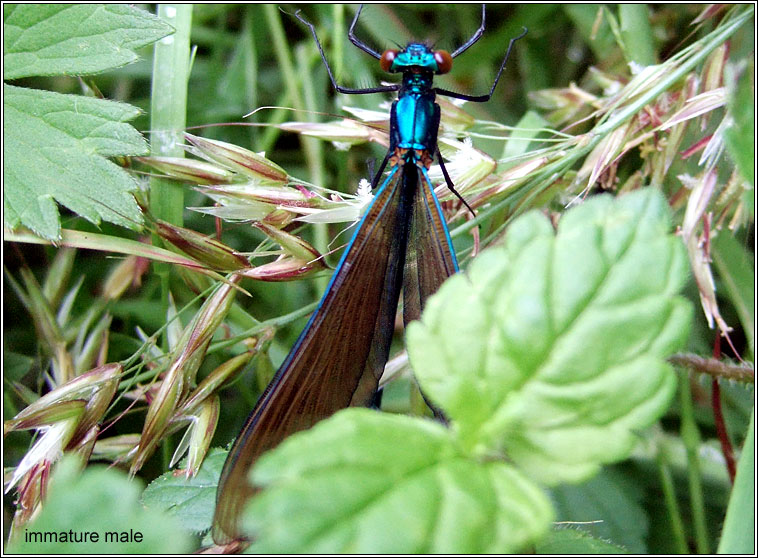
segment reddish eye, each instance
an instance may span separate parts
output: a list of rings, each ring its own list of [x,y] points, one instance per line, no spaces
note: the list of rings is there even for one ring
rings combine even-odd
[[[451,70],[453,62],[452,58],[448,52],[443,50],[434,51],[434,58],[438,68],[437,74],[443,74],[447,73]]]
[[[399,51],[390,49],[383,52],[383,53],[380,59],[380,67],[386,72],[390,72],[393,63]]]

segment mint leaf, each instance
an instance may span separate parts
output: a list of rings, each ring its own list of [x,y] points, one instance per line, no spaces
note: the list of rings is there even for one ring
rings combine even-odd
[[[148,12],[126,5],[79,4],[75,5],[55,4],[19,4],[3,6],[4,24],[4,80],[37,75],[78,75],[91,74],[126,65],[139,59],[134,50],[150,44],[173,32],[172,27]]]
[[[666,410],[677,382],[665,358],[681,346],[687,337],[690,314],[689,302],[677,295],[687,277],[687,261],[681,241],[668,233],[670,226],[666,201],[658,191],[648,188],[614,200],[610,195],[597,196],[564,214],[556,235],[549,221],[537,211],[518,218],[508,230],[505,244],[482,253],[466,273],[452,277],[428,302],[421,321],[409,325],[407,336],[409,357],[423,390],[448,415],[464,444],[480,452],[503,451],[530,476],[547,484],[584,480],[596,472],[600,465],[627,457],[635,441],[633,432],[650,424]]]
[[[381,413],[364,409],[347,409],[307,431],[294,435],[259,460],[253,470],[254,483],[266,488],[252,499],[244,515],[246,528],[255,541],[250,551],[265,553],[506,553],[518,551],[548,528],[551,517],[550,505],[544,494],[510,465],[499,462],[477,462],[462,454],[445,428],[430,420]]]
[[[630,475],[624,474],[612,468],[604,468],[599,474],[579,485],[564,485],[551,488],[551,499],[555,505],[557,522],[566,524],[589,534],[597,539],[608,540],[634,554],[645,554],[649,552],[646,544],[649,522],[647,515],[641,504],[645,496],[645,488]]]
[[[164,514],[143,509],[138,500],[141,487],[138,481],[129,479],[126,474],[101,466],[92,466],[80,472],[77,458],[66,458],[56,466],[51,481],[48,495],[39,516],[34,520],[8,544],[8,553],[43,554],[85,554],[184,553],[190,550],[191,540],[188,534],[180,529],[176,520]],[[83,533],[93,533],[97,535],[97,542],[90,538],[85,542],[70,542],[74,534],[80,541]],[[46,534],[48,542],[41,542],[41,537],[32,533]],[[51,540],[53,532],[57,541]],[[61,542],[64,535],[67,542]]]
[[[60,239],[60,222],[56,201],[96,224],[103,219],[135,230],[142,224],[142,215],[131,193],[138,185],[128,173],[104,157],[118,155],[139,155],[147,152],[147,145],[143,137],[126,122],[138,115],[139,109],[123,103],[16,87],[4,84],[4,218],[6,226],[14,228],[21,224],[49,240]]]
[[[162,475],[149,484],[142,496],[142,500],[148,509],[156,509],[168,512],[179,520],[185,529],[195,532],[204,532],[211,527],[216,497],[216,491],[222,468],[228,452],[219,448],[213,448],[209,452],[196,476],[189,478],[175,471],[170,471]]]

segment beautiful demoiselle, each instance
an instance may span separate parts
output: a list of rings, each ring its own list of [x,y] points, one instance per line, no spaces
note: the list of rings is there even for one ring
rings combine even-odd
[[[355,36],[354,30],[362,8],[358,8],[349,30],[349,41],[378,60],[383,71],[402,74],[401,83],[361,89],[338,86],[312,24],[296,13],[296,17],[310,29],[334,88],[342,94],[399,93],[390,111],[389,148],[371,184],[376,193],[342,257],[320,303],[295,344],[249,416],[227,457],[219,483],[213,533],[214,539],[219,545],[240,538],[238,520],[244,504],[254,491],[248,479],[249,470],[258,457],[293,433],[305,429],[345,407],[372,404],[389,353],[399,296],[402,285],[404,322],[419,319],[425,301],[458,267],[450,236],[428,172],[436,156],[448,187],[455,192],[437,145],[441,109],[435,102],[436,94],[474,102],[486,102],[492,95],[504,69],[513,43],[521,36],[511,39],[505,56],[489,92],[478,97],[433,87],[433,74],[445,74],[452,69],[452,61],[479,40],[485,28],[485,9],[483,5],[481,25],[473,36],[451,53],[414,41],[402,49],[378,53]]]

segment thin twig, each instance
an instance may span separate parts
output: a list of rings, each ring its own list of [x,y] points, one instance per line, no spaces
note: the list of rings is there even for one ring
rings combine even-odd
[[[690,369],[696,372],[708,374],[717,378],[729,379],[747,383],[754,384],[754,367],[752,363],[747,362],[740,364],[735,364],[712,358],[706,358],[695,354],[687,353],[681,353],[672,356],[668,360],[672,364]]]

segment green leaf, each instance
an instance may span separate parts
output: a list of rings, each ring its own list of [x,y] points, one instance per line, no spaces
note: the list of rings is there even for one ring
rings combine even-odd
[[[535,548],[536,554],[556,555],[625,554],[625,550],[609,542],[594,537],[578,529],[564,528],[560,528],[551,531],[548,535],[542,538]]]
[[[754,167],[755,163],[755,144],[754,115],[755,94],[754,85],[754,66],[751,64],[739,70],[735,70],[734,66],[728,66],[726,76],[728,96],[728,111],[734,123],[725,130],[725,138],[728,151],[735,163],[743,178],[747,180],[751,186],[755,187]],[[748,192],[751,199],[755,192]]]
[[[533,142],[538,143],[535,139],[550,125],[540,114],[531,110],[526,112],[516,125],[517,132],[507,140],[504,148],[503,157],[505,159],[518,157],[526,153]]]
[[[614,200],[610,195],[597,196],[564,214],[556,234],[548,219],[536,211],[516,219],[507,231],[505,244],[481,253],[466,273],[453,276],[428,302],[421,321],[409,324],[407,335],[408,354],[423,391],[450,417],[464,444],[485,453],[500,449],[534,479],[549,484],[583,480],[595,473],[601,464],[627,458],[634,444],[634,431],[651,424],[667,409],[677,382],[665,358],[684,344],[688,334],[691,306],[677,294],[687,278],[687,260],[681,240],[669,234],[668,206],[659,191],[649,188]]]
[[[172,27],[146,11],[125,5],[73,4],[19,4],[4,6],[4,80],[39,75],[80,75],[91,74],[123,66],[139,59],[135,50],[154,42],[173,32]]]
[[[120,155],[137,155],[146,153],[147,145],[143,137],[126,122],[137,116],[140,110],[126,104],[104,100],[16,87],[4,84],[4,180],[3,197],[6,227],[14,228],[21,223],[49,240],[58,240],[60,236],[60,220],[55,200],[97,225],[103,219],[135,230],[142,224],[142,215],[131,193],[137,189],[137,183],[128,173],[104,157]]]
[[[29,372],[35,363],[35,359],[25,355],[8,350],[4,350],[2,355],[3,361],[3,379],[8,382],[19,381]]]
[[[8,546],[8,553],[49,554],[124,554],[145,553],[152,554],[189,552],[191,540],[188,534],[179,528],[176,520],[164,514],[144,509],[139,503],[140,486],[138,481],[129,479],[124,473],[101,466],[88,467],[84,472],[80,472],[78,459],[71,457],[60,462],[53,473],[47,498],[39,516],[20,533]],[[85,542],[70,542],[74,535],[81,540],[83,533],[95,533],[98,537],[97,542],[90,539]],[[109,533],[116,533],[117,540],[107,539]],[[46,535],[49,542],[39,542],[39,538]],[[122,541],[121,536],[130,537],[132,541]],[[51,540],[54,533],[59,542]],[[60,542],[65,535],[67,542]]]
[[[181,474],[177,475],[175,471],[170,471],[162,475],[149,484],[142,496],[142,501],[148,509],[155,509],[168,512],[179,520],[185,529],[195,532],[204,532],[211,527],[216,497],[217,484],[228,452],[219,448],[213,448],[206,457],[200,469],[195,477],[189,478]]]
[[[608,58],[613,54],[614,46],[614,38],[609,25],[605,19],[601,19],[599,24],[596,29],[596,24],[598,17],[598,12],[602,10],[601,5],[570,3],[565,3],[563,8],[567,15],[572,21],[577,31],[582,38],[590,47],[598,60],[604,60]]]
[[[631,476],[622,474],[618,470],[605,468],[598,475],[579,485],[562,485],[551,489],[552,500],[556,508],[556,518],[558,522],[577,523],[577,528],[596,538],[610,541],[624,548],[629,552],[637,554],[648,554],[646,542],[648,531],[648,518],[641,504],[645,494],[644,489]]]
[[[25,391],[29,389],[18,382],[31,370],[36,361],[32,358],[25,355],[8,350],[4,350],[2,355],[3,359],[3,380],[6,388],[3,394],[3,420],[10,420],[21,410],[17,408],[18,394],[14,394],[14,391],[23,390]],[[15,462],[8,455],[7,450],[5,456],[6,461]],[[8,439],[5,439],[6,447],[8,449]],[[28,449],[28,444],[24,451]],[[25,443],[27,441],[24,435]]]
[[[434,421],[361,409],[348,409],[287,440],[259,460],[253,471],[254,483],[265,488],[251,502],[245,513],[245,527],[256,539],[250,551],[270,553],[506,553],[518,551],[547,529],[552,516],[549,502],[540,490],[508,464],[497,462],[476,462],[459,452],[448,430]]]
[[[755,492],[755,435],[754,424],[755,416],[752,412],[745,442],[738,465],[734,484],[718,548],[719,554],[743,554],[750,555],[755,553],[755,508],[754,504]]]
[[[652,28],[651,30],[649,7],[645,4],[627,4],[623,3],[618,5],[618,12],[620,31],[623,41],[624,51],[628,61],[633,61],[643,66],[648,66],[656,63],[656,56]]]
[[[748,343],[748,348],[754,359],[755,347],[755,295],[754,291],[755,273],[752,255],[749,257],[745,247],[726,230],[722,230],[711,242],[711,255],[714,266],[729,298],[736,310]]]

